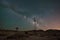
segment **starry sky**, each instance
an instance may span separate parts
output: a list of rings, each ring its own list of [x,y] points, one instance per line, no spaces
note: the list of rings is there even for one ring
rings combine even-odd
[[[0,0],[0,29],[6,29],[11,30],[15,30],[16,26],[17,28],[18,26],[19,30],[34,30],[35,26],[36,26],[37,31],[39,29],[47,30],[48,29],[56,29],[60,30],[60,0]],[[36,21],[35,23],[33,18],[35,17]]]

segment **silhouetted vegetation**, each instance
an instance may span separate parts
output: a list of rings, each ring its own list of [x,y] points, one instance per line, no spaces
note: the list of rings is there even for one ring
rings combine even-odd
[[[0,30],[0,39],[3,40],[60,40],[60,30],[45,30],[47,31],[39,30],[35,30],[25,31],[21,31],[9,30]]]

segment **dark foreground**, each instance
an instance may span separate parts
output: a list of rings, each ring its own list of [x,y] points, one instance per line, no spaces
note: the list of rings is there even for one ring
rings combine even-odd
[[[49,30],[45,31],[41,30],[36,30],[24,31],[20,31],[8,30],[0,30],[0,40],[60,40],[60,30]]]

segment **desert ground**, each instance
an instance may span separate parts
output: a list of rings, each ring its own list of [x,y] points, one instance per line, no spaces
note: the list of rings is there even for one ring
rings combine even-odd
[[[35,30],[23,31],[10,30],[0,30],[0,40],[60,40],[60,30],[45,30],[47,31],[39,30]]]

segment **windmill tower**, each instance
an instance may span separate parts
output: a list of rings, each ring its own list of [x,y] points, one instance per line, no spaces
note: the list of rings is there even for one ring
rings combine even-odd
[[[34,26],[34,30],[38,29],[37,28],[36,25],[37,19],[36,21],[36,17],[33,18]]]
[[[16,27],[16,31],[20,30],[18,29],[20,28]]]

